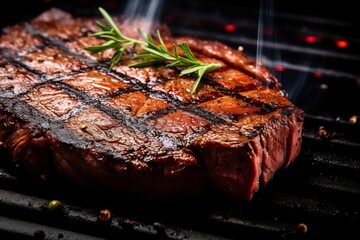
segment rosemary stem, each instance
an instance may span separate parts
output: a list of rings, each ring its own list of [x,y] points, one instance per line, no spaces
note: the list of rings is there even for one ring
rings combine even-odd
[[[102,31],[92,34],[92,36],[104,38],[109,41],[101,45],[85,47],[86,50],[96,53],[111,49],[115,50],[115,53],[112,58],[111,62],[110,69],[120,61],[124,51],[129,47],[139,45],[143,52],[136,55],[131,59],[141,60],[137,63],[130,65],[130,67],[147,67],[159,62],[166,63],[166,67],[181,67],[185,68],[181,71],[180,76],[193,73],[197,75],[192,91],[193,95],[196,91],[204,74],[215,70],[221,67],[221,64],[211,63],[204,63],[197,59],[192,52],[187,42],[173,45],[173,53],[167,48],[162,38],[159,29],[157,32],[157,39],[160,44],[156,44],[150,34],[143,41],[125,36],[120,30],[109,14],[100,6],[99,11],[108,25],[97,23],[101,30]],[[178,55],[177,46],[181,49],[185,56]]]

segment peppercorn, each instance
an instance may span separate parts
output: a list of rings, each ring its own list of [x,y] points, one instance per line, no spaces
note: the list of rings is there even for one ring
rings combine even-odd
[[[355,124],[357,121],[358,116],[354,115],[349,118],[349,123],[351,124]]]
[[[104,210],[100,210],[98,216],[98,221],[101,222],[106,222],[110,221],[111,217],[111,212],[109,210],[105,209]]]
[[[53,200],[49,202],[48,206],[48,210],[53,211],[59,210],[62,206],[61,202],[58,200]]]
[[[318,135],[323,138],[324,138],[328,137],[328,133],[324,127],[322,126],[321,126],[318,131]]]
[[[308,229],[307,225],[303,223],[299,223],[296,227],[296,231],[299,233],[305,234],[308,230]]]

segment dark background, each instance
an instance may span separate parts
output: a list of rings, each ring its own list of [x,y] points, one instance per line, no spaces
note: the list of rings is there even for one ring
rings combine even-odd
[[[120,10],[126,3],[126,0],[119,0],[115,1],[107,0],[42,0],[20,1],[16,1],[7,1],[6,7],[2,7],[1,26],[4,26],[33,17],[52,6],[57,6],[62,8],[67,11],[77,12],[75,13],[93,14],[97,14],[97,7],[101,6],[105,8],[108,7],[119,7]],[[298,14],[306,16],[321,17],[333,20],[351,21],[355,23],[358,18],[358,10],[355,6],[353,1],[348,0],[338,1],[312,1],[308,0],[298,1],[275,0],[273,1],[264,1],[268,4],[274,5],[274,10],[277,12]],[[191,1],[177,0],[165,0],[165,7],[173,4],[178,5],[183,5],[185,9],[189,6],[195,8],[201,6],[202,10],[218,8],[219,9],[229,7],[235,11],[248,8],[254,9],[258,9],[260,5],[260,1],[222,0],[195,0]]]

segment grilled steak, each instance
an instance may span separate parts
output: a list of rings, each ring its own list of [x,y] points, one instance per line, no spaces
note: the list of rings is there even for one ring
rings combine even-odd
[[[94,18],[77,18],[58,9],[50,9],[31,21],[4,28],[0,40],[0,147],[8,159],[0,158],[4,164],[8,163],[18,171],[42,179],[60,178],[85,188],[103,188],[109,191],[143,198],[160,200],[185,198],[202,195],[207,186],[238,200],[250,200],[255,192],[268,183],[276,171],[289,165],[298,156],[301,145],[301,134],[304,112],[292,104],[281,90],[281,85],[265,67],[257,67],[254,62],[243,54],[219,42],[203,40],[190,37],[173,37],[164,26],[160,26],[166,44],[187,41],[197,58],[203,61],[220,63],[222,67],[206,75],[195,94],[190,93],[195,79],[191,76],[179,77],[180,69],[168,68],[163,65],[141,68],[130,68],[131,58],[137,50],[129,50],[112,70],[108,69],[111,51],[94,54],[84,50],[85,46],[99,45],[103,40],[88,35],[98,30]],[[117,19],[118,27],[127,34],[135,36],[137,32],[121,24],[121,20]]]

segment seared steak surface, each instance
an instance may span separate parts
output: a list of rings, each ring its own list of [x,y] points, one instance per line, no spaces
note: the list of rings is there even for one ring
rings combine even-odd
[[[287,166],[296,159],[301,147],[301,133],[303,121],[303,112],[291,103],[281,91],[281,85],[269,71],[262,67],[257,67],[255,63],[241,53],[219,42],[202,40],[190,37],[172,37],[165,27],[159,26],[166,44],[187,41],[197,58],[203,61],[220,63],[222,67],[206,75],[195,94],[190,93],[195,79],[191,76],[178,77],[181,69],[167,68],[163,65],[143,68],[130,68],[131,58],[137,50],[129,50],[118,65],[111,70],[107,69],[112,55],[111,50],[94,55],[82,48],[104,42],[88,34],[98,31],[94,18],[77,18],[57,9],[51,9],[30,21],[5,28],[0,38],[0,147],[7,157],[0,160],[7,161],[17,170],[45,180],[51,178],[63,178],[81,187],[102,188],[118,193],[144,198],[160,200],[186,198],[201,195],[207,185],[216,190],[241,201],[251,199],[254,193],[269,182],[276,171]],[[117,19],[119,27],[125,34],[136,36],[136,32]]]

